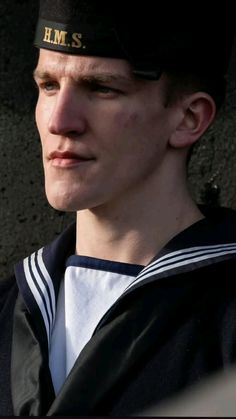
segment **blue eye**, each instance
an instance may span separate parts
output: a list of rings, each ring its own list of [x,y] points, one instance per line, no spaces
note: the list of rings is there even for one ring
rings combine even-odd
[[[122,91],[113,87],[107,86],[107,85],[94,82],[89,82],[88,84],[88,88],[89,88],[91,92],[93,92],[106,96],[114,96],[118,94],[122,94]]]
[[[44,90],[48,92],[50,92],[56,89],[57,87],[56,83],[52,82],[44,82],[42,87],[43,87]]]
[[[98,84],[92,84],[91,86],[91,90],[94,91],[100,92],[106,94],[115,92],[115,90],[107,86],[102,85]]]
[[[97,90],[103,93],[109,93],[114,92],[114,89],[110,88],[106,86],[98,86]]]
[[[58,90],[59,86],[57,82],[49,81],[36,81],[36,84],[39,90],[39,91],[47,93],[51,93],[57,90]]]

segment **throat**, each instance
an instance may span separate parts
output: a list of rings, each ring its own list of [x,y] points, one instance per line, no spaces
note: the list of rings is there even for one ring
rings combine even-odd
[[[96,217],[94,213],[88,210],[80,211],[77,214],[77,227],[76,252],[78,255],[113,261],[146,266],[172,238],[191,225],[199,221],[204,217],[197,207],[197,205],[187,211],[180,211],[168,217],[166,213],[164,218],[156,212],[154,222],[150,214],[145,214],[138,220],[133,217],[127,224],[121,220],[112,221],[108,219],[103,219]]]

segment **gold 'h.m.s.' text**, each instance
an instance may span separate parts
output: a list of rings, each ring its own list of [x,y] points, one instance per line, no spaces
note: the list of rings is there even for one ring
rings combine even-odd
[[[75,32],[70,34],[66,31],[53,28],[49,27],[45,27],[44,29],[44,33],[43,42],[49,43],[54,45],[58,45],[64,47],[70,47],[79,49],[81,48],[85,48],[85,47],[82,42],[82,34],[80,33]]]

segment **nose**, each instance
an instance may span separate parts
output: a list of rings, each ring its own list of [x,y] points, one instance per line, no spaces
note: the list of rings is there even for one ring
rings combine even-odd
[[[86,129],[85,104],[83,97],[73,86],[66,86],[68,87],[61,88],[58,92],[52,107],[52,112],[48,121],[48,128],[49,132],[56,135],[71,136],[75,136],[80,135],[84,133]]]

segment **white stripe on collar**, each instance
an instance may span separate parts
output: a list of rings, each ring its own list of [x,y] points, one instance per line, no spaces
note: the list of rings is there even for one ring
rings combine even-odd
[[[23,264],[25,276],[29,287],[37,303],[42,315],[45,325],[47,333],[48,342],[49,342],[55,318],[56,309],[55,294],[52,280],[50,276],[44,263],[42,255],[43,248],[23,260]]]
[[[128,286],[125,292],[129,290],[138,283],[154,275],[170,270],[195,263],[214,258],[221,257],[227,255],[236,253],[236,243],[232,243],[228,244],[206,246],[201,246],[183,249],[168,254],[156,260],[143,269],[133,282],[133,283]]]

